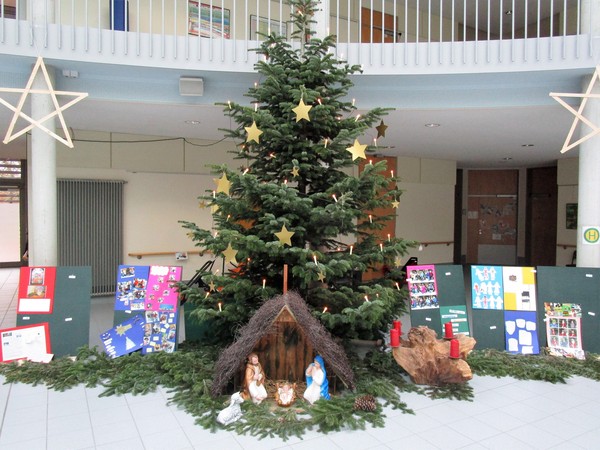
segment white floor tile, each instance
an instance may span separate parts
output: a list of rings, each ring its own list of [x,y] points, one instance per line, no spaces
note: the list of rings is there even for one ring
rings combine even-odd
[[[67,449],[72,450],[81,450],[90,448],[94,448],[94,437],[91,428],[86,430],[77,430],[69,431],[56,435],[48,436],[47,443],[47,450],[63,450]]]

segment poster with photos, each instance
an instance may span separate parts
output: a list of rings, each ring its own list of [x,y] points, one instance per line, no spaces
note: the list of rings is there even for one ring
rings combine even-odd
[[[182,268],[178,266],[150,266],[148,282],[148,287],[146,297],[146,310],[157,311],[175,311],[178,304],[178,291],[176,287],[177,282],[181,281],[182,272]]]
[[[410,298],[410,306],[412,310],[439,308],[439,303],[437,291],[437,286],[434,265],[420,265],[418,266],[407,266],[407,280]]]
[[[536,311],[536,271],[534,267],[503,267],[504,310]]]
[[[503,272],[501,266],[477,266],[475,265],[471,267],[471,281],[472,303],[472,308],[478,309],[504,310],[504,305]]]
[[[20,271],[19,291],[18,296],[17,313],[38,314],[51,314],[53,310],[55,285],[56,281],[56,267],[44,267],[36,266],[34,267],[22,267]]]
[[[504,318],[506,346],[506,350],[511,353],[526,354],[539,354],[539,342],[537,332],[537,326],[536,313],[532,311],[504,311]]]
[[[582,312],[581,305],[572,303],[550,303],[544,303],[546,322],[547,339],[550,355],[559,356],[573,357],[581,360],[585,359],[585,354],[582,348],[581,331],[581,322]]]
[[[116,291],[115,298],[115,310],[130,311],[144,311],[147,291],[147,288],[150,266],[121,265],[118,270]]]
[[[100,335],[105,351],[109,357],[113,358],[134,352],[142,347],[145,328],[144,315],[138,314],[133,317],[110,329]]]
[[[142,354],[157,352],[164,352],[171,353],[175,351],[176,339],[177,312],[145,311],[145,326],[143,339]]]
[[[25,359],[39,361],[47,361],[47,357],[51,352],[49,329],[48,322],[39,324],[29,325],[0,330],[0,362],[7,362]]]

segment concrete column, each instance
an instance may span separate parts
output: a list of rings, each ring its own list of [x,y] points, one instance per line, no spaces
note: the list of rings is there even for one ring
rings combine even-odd
[[[31,137],[28,148],[28,231],[29,265],[58,266],[57,201],[56,160],[56,140],[38,127],[34,127],[31,131]],[[34,38],[38,48],[43,42],[43,35],[46,21],[51,22],[54,16],[54,1],[45,2],[41,0],[32,0],[31,9],[34,22]],[[50,94],[30,94],[31,104],[31,118],[38,120],[55,110]],[[41,70],[37,74],[32,86],[33,89],[48,89],[47,83]],[[55,117],[43,122],[44,126],[51,130],[55,130]],[[46,65],[51,81],[54,86],[54,69]]]
[[[315,37],[320,39],[324,38],[330,34],[329,26],[330,14],[330,0],[321,0],[318,5],[317,11],[314,16],[314,20],[317,22],[314,25],[316,34]]]

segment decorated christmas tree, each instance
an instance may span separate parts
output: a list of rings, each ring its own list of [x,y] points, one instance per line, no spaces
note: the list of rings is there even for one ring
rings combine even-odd
[[[231,339],[235,333],[267,299],[281,293],[285,282],[288,289],[297,291],[310,306],[314,314],[334,335],[344,338],[376,338],[390,326],[392,319],[404,312],[404,292],[398,284],[401,258],[412,243],[392,236],[378,237],[377,233],[391,217],[374,214],[376,209],[398,207],[400,194],[392,169],[386,168],[385,161],[369,162],[368,152],[375,150],[374,137],[385,136],[384,107],[359,113],[348,93],[352,86],[350,75],[360,72],[360,66],[352,66],[334,57],[335,36],[315,39],[310,24],[319,2],[312,0],[290,0],[294,30],[290,43],[280,36],[266,36],[257,52],[264,56],[254,67],[262,77],[246,94],[252,99],[247,106],[229,102],[223,103],[224,111],[239,127],[224,132],[239,145],[236,154],[242,167],[213,166],[216,188],[199,199],[212,210],[214,229],[201,229],[194,223],[182,222],[196,246],[223,259],[225,270],[202,273],[203,287],[182,287],[182,294],[197,307],[193,313],[202,321],[208,321],[212,336],[218,339]],[[361,281],[366,271],[378,274],[373,280]]]

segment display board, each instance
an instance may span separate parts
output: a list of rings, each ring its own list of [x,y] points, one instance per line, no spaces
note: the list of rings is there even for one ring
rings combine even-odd
[[[92,283],[92,272],[90,266],[64,266],[56,268],[46,268],[46,277],[53,273],[54,283],[53,290],[52,313],[17,313],[17,326],[23,326],[44,323],[48,323],[52,353],[57,357],[69,355],[76,355],[79,348],[89,345],[89,337]],[[30,278],[28,273],[25,273],[25,279],[21,278],[20,286]]]
[[[41,323],[0,330],[0,362],[9,362],[23,359],[37,361],[47,361],[51,351],[49,331],[48,323]]]
[[[537,268],[538,289],[537,294],[537,311],[545,311],[545,303],[575,304],[580,305],[581,310],[580,329],[582,350],[600,354],[600,269],[596,268],[564,267],[547,267],[543,266]],[[538,328],[546,329],[544,313],[538,315]],[[540,335],[541,345],[547,345],[547,337],[545,333]]]
[[[472,336],[477,341],[475,349],[490,349],[505,350],[504,312],[505,311],[474,309],[471,311],[472,317]]]
[[[18,293],[17,314],[48,314],[52,313],[54,301],[54,294],[56,278],[56,267],[33,266],[31,267],[22,267],[20,271],[20,277]]]
[[[435,265],[435,277],[437,282],[438,296],[440,307],[445,306],[466,305],[465,279],[462,265],[443,265]]]

